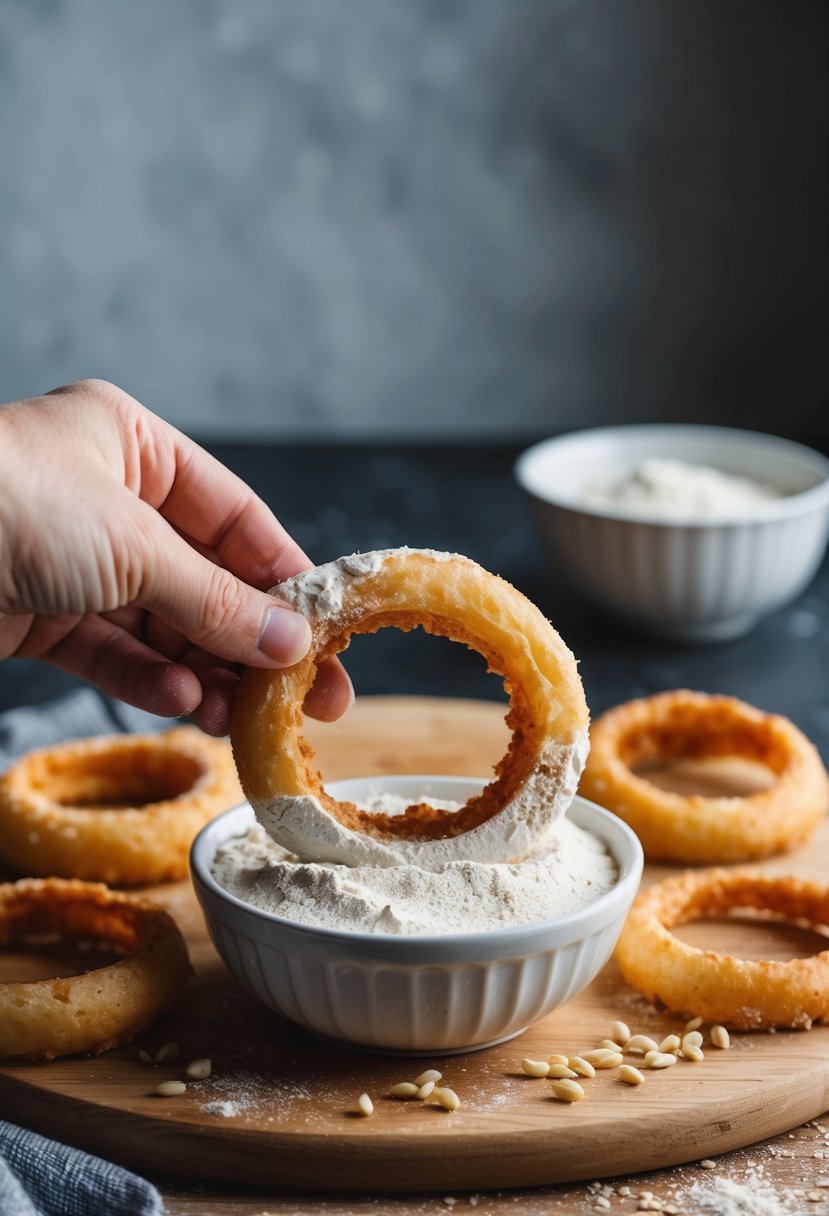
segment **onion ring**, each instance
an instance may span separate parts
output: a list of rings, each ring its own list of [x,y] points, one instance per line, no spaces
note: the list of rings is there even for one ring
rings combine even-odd
[[[522,858],[547,836],[575,793],[587,746],[588,712],[574,658],[542,613],[512,586],[465,557],[424,550],[397,549],[349,556],[299,575],[273,589],[273,594],[305,615],[313,628],[311,650],[301,662],[285,670],[246,669],[235,698],[230,735],[242,786],[262,825],[281,846],[306,859],[369,865],[417,864],[432,869],[452,860],[503,862]],[[503,676],[510,703],[506,721],[513,735],[507,752],[495,768],[495,780],[456,813],[416,804],[397,816],[375,814],[329,797],[313,764],[313,752],[301,735],[302,705],[320,662],[347,647],[352,635],[370,633],[387,626],[408,630],[415,627],[462,642],[484,656],[491,671]]]
[[[193,727],[182,727],[158,734],[92,737],[30,752],[12,765],[0,779],[0,858],[23,874],[97,880],[125,885],[141,885],[181,878],[187,873],[189,847],[196,833],[217,814],[243,800],[228,742],[208,737]]]
[[[71,977],[28,982],[0,983],[0,1057],[45,1060],[80,1052],[100,1053],[131,1039],[174,1003],[191,969],[183,937],[170,915],[152,902],[109,890],[105,885],[58,879],[29,879],[0,885],[0,946],[14,945],[32,936],[54,935],[81,941],[107,942],[129,953],[113,964]]]
[[[738,1029],[809,1028],[814,1021],[829,1022],[829,950],[787,962],[746,960],[693,947],[677,939],[670,930],[688,921],[721,915],[731,910],[748,908],[772,913],[788,921],[804,921],[815,927],[829,926],[829,888],[800,878],[762,874],[748,869],[717,869],[686,873],[653,885],[636,898],[617,945],[616,956],[623,976],[646,997],[684,1015],[728,1024]]]
[[[616,813],[638,834],[648,860],[684,864],[734,863],[760,858],[791,849],[806,840],[815,829],[829,806],[829,779],[816,749],[795,725],[784,717],[766,713],[731,697],[679,690],[625,703],[600,716],[591,727],[591,749],[580,787],[581,794]],[[768,789],[742,797],[708,797],[700,794],[684,795],[663,790],[632,770],[646,761],[738,755],[764,764],[775,780]]]

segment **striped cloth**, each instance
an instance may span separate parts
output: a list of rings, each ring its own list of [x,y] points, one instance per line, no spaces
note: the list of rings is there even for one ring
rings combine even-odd
[[[24,1128],[0,1121],[0,1213],[4,1216],[163,1216],[165,1209],[161,1196],[153,1185],[120,1167],[76,1149],[45,1138]]]
[[[55,744],[69,739],[121,732],[145,732],[173,727],[175,722],[106,698],[85,685],[53,701],[38,705],[25,706],[0,713],[0,771],[26,751]]]

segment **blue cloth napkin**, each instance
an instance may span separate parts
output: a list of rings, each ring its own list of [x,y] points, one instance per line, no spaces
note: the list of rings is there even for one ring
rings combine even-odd
[[[0,1121],[0,1213],[4,1216],[164,1216],[164,1203],[157,1189],[145,1180],[116,1165],[46,1138],[28,1130]]]
[[[0,1121],[0,1216],[163,1216],[165,1209],[161,1195],[152,1184],[118,1166],[9,1123]],[[38,706],[23,707],[0,714],[0,770],[29,749],[51,745],[67,739],[126,731],[147,731],[171,727],[174,723],[106,699],[85,686],[53,702]]]

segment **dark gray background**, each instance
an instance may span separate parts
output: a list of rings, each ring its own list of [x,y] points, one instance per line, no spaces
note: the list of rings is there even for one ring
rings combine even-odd
[[[827,7],[815,0],[0,0],[0,400],[33,393],[84,375],[111,378],[192,434],[230,438],[528,437],[585,424],[665,418],[723,421],[814,439],[827,436]]]

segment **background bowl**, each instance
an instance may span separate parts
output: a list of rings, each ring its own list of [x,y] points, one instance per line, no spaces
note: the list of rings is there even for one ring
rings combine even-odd
[[[638,839],[620,819],[578,796],[567,814],[575,824],[600,836],[619,865],[616,886],[584,908],[560,917],[520,927],[465,934],[414,937],[334,931],[291,922],[238,900],[219,886],[209,872],[217,847],[244,833],[255,820],[247,804],[220,815],[197,836],[190,853],[193,882],[214,944],[231,972],[247,990],[274,1011],[318,1035],[352,1046],[393,1053],[439,1055],[481,1048],[515,1036],[587,986],[610,957],[639,884],[643,861]],[[409,776],[362,779],[331,783],[328,788],[336,797],[363,797],[381,790],[408,797],[431,796],[463,802],[485,784],[472,778]]]
[[[760,617],[788,603],[808,585],[822,561],[829,535],[829,461],[816,451],[790,441],[749,431],[718,427],[667,425],[603,427],[541,442],[521,455],[515,469],[517,481],[530,497],[541,535],[558,571],[564,570],[581,591],[611,613],[647,633],[688,641],[726,640],[747,632]],[[652,457],[675,459],[772,484],[786,496],[752,506],[749,514],[695,521],[650,522],[629,510],[584,505],[585,491],[619,481]]]

